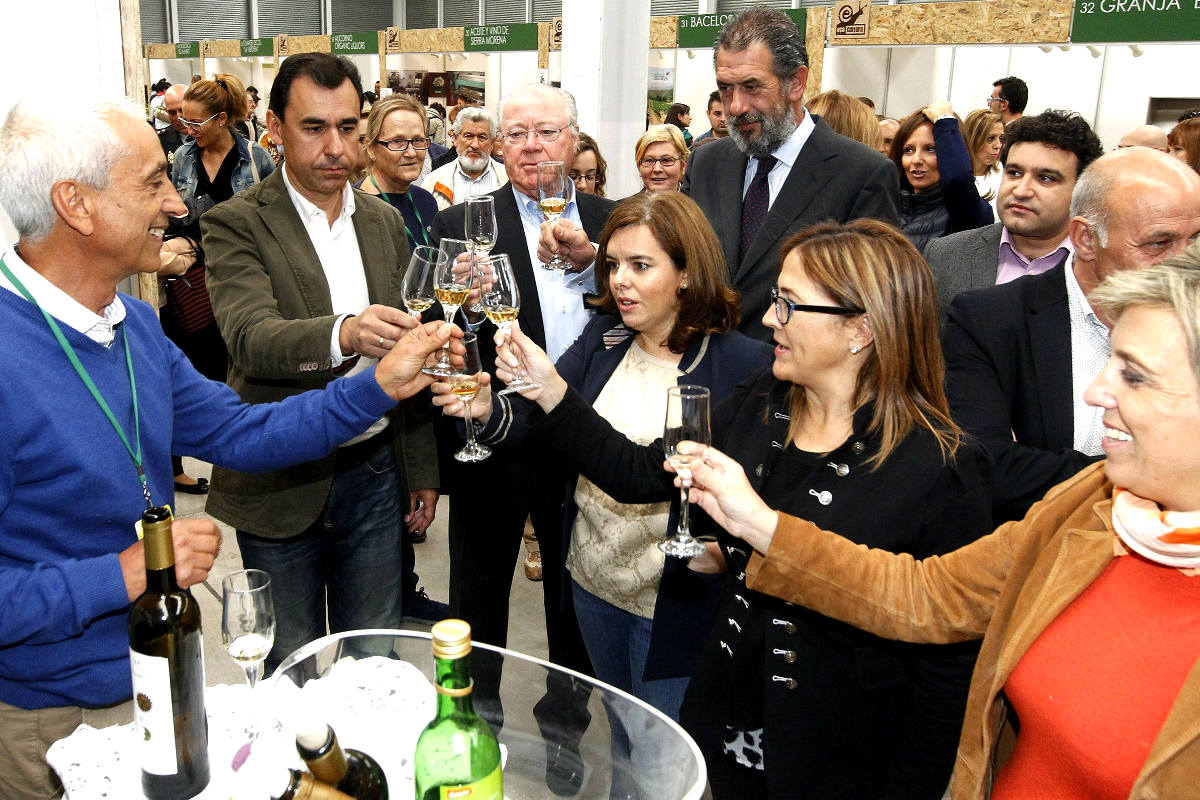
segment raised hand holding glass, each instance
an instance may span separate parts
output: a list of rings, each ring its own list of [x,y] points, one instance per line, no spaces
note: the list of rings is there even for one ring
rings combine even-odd
[[[703,447],[697,452],[680,453],[678,444],[685,441],[697,443],[706,447],[711,445],[709,406],[711,394],[707,388],[693,385],[669,387],[663,443],[666,458],[673,466],[681,481],[681,505],[676,533],[673,538],[659,543],[659,548],[669,555],[685,558],[700,556],[705,552],[705,545],[692,537],[690,530],[689,492],[692,478],[690,467],[693,462],[704,457]]]

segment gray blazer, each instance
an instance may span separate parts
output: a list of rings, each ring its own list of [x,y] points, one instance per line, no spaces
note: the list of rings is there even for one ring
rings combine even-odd
[[[987,226],[932,239],[926,246],[924,254],[937,284],[940,323],[944,326],[948,310],[953,299],[962,291],[985,288],[995,284],[998,267],[999,247],[1004,226],[998,222]]]
[[[230,354],[228,383],[248,403],[272,402],[307,390],[323,388],[336,377],[331,365],[330,342],[335,321],[327,280],[312,243],[288,194],[280,169],[262,182],[210,210],[200,220],[207,260],[207,284],[215,317]],[[257,475],[214,467],[207,513],[235,527],[273,538],[298,534],[314,521],[325,505],[335,469],[335,456]],[[358,238],[370,302],[402,307],[401,282],[409,257],[401,214],[381,200],[356,190],[353,224]],[[418,395],[389,412],[401,475],[401,502],[407,504],[409,492],[439,486],[429,403]]]
[[[832,130],[814,114],[815,126],[742,261],[738,257],[741,227],[742,194],[747,158],[728,136],[694,151],[687,166],[681,189],[699,204],[722,244],[733,287],[742,294],[742,315],[739,331],[762,341],[771,341],[770,331],[760,321],[770,302],[770,291],[779,272],[779,246],[788,236],[818,222],[831,219],[842,222],[867,216],[899,225],[899,179],[893,164],[879,153]]]

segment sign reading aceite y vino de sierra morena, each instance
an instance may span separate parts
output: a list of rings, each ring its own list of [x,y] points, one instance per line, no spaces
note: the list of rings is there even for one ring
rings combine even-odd
[[[1158,41],[1200,41],[1200,0],[1075,0],[1070,40],[1079,43],[1138,43]]]
[[[464,28],[464,50],[468,52],[513,51],[538,51],[538,23],[521,23],[468,27]]]
[[[677,48],[702,48],[713,47],[718,34],[727,21],[735,15],[734,13],[716,13],[712,14],[679,15],[677,30]],[[806,9],[784,9],[784,13],[795,22],[803,39],[806,32]]]

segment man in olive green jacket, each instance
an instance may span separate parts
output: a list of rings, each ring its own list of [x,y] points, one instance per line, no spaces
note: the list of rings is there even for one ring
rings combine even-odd
[[[348,187],[355,160],[361,88],[356,70],[348,61],[323,54],[305,54],[288,59],[274,82],[267,122],[273,139],[284,143],[287,162],[267,179],[206,213],[201,222],[213,311],[232,359],[227,382],[249,403],[268,402],[324,386],[335,377],[367,369],[417,322],[401,310],[401,282],[408,255],[401,216],[385,203]],[[287,469],[257,474],[214,469],[208,513],[235,527],[245,566],[265,569],[271,574],[278,627],[268,666],[274,666],[296,648],[326,633],[326,611],[330,630],[400,627],[403,596],[414,590],[411,541],[405,542],[404,525],[422,532],[432,520],[439,486],[428,402],[418,397],[402,405],[330,456]]]

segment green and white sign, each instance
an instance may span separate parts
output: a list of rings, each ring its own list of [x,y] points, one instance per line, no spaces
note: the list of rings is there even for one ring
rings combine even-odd
[[[468,52],[512,51],[538,51],[538,23],[522,23],[520,24],[491,25],[464,28],[464,49]]]
[[[194,59],[200,57],[200,49],[198,40],[190,42],[180,42],[175,44],[177,58],[190,58]]]
[[[243,57],[253,57],[260,56],[269,57],[274,55],[274,43],[272,38],[256,38],[252,39],[240,39],[240,55]]]
[[[1070,40],[1077,43],[1139,43],[1159,41],[1200,41],[1200,0],[1075,0]]]
[[[359,32],[353,33],[332,34],[331,39],[331,50],[332,54],[347,55],[378,54],[378,34],[374,32]]]
[[[678,16],[677,41],[677,48],[702,48],[713,47],[719,32],[729,19],[733,17],[735,13],[713,13],[715,14],[683,15]],[[788,9],[783,11],[795,22],[803,39],[806,32],[806,9]]]

